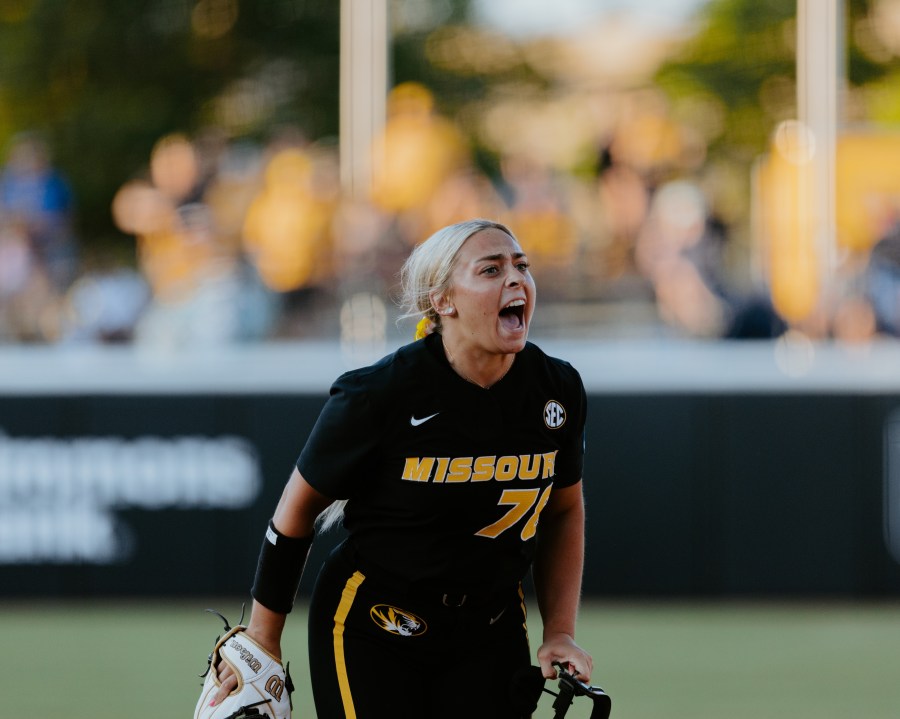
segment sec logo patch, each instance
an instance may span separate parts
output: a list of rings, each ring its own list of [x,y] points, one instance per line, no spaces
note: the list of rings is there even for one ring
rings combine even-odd
[[[561,404],[554,400],[549,400],[545,406],[543,414],[545,425],[551,429],[558,429],[566,422],[566,414],[565,410]]]
[[[427,629],[427,624],[421,619],[410,612],[385,604],[371,606],[370,615],[377,626],[392,634],[408,637],[424,634]]]

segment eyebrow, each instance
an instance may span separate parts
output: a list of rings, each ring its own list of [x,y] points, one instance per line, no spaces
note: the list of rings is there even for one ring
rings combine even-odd
[[[477,259],[476,262],[489,261],[495,261],[503,259],[506,255],[502,253],[498,253],[496,254],[489,255]],[[512,259],[519,259],[524,257],[527,255],[523,252],[517,252],[512,254]]]

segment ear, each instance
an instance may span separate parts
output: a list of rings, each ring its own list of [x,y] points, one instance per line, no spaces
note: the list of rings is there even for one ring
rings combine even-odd
[[[439,316],[446,317],[455,315],[456,311],[449,296],[441,293],[432,293],[430,297],[432,305],[436,312]]]

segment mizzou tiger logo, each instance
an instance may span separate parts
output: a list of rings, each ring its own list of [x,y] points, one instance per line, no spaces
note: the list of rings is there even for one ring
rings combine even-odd
[[[390,633],[406,637],[421,635],[427,630],[427,625],[422,619],[411,613],[395,607],[383,604],[371,606],[370,615],[377,626]]]

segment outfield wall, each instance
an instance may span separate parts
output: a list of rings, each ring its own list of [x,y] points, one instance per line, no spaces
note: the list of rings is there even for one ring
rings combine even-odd
[[[589,397],[585,486],[589,521],[585,593],[600,596],[764,596],[879,597],[900,595],[900,565],[892,557],[890,543],[900,540],[900,393],[900,348],[890,343],[858,351],[799,343],[698,344],[665,342],[549,343],[540,343],[549,353],[569,359],[583,374]],[[140,352],[130,348],[61,350],[17,348],[0,351],[0,597],[246,595],[265,524],[335,375],[368,359],[330,344],[288,344],[184,355]],[[314,564],[340,536],[335,533],[314,547]]]

